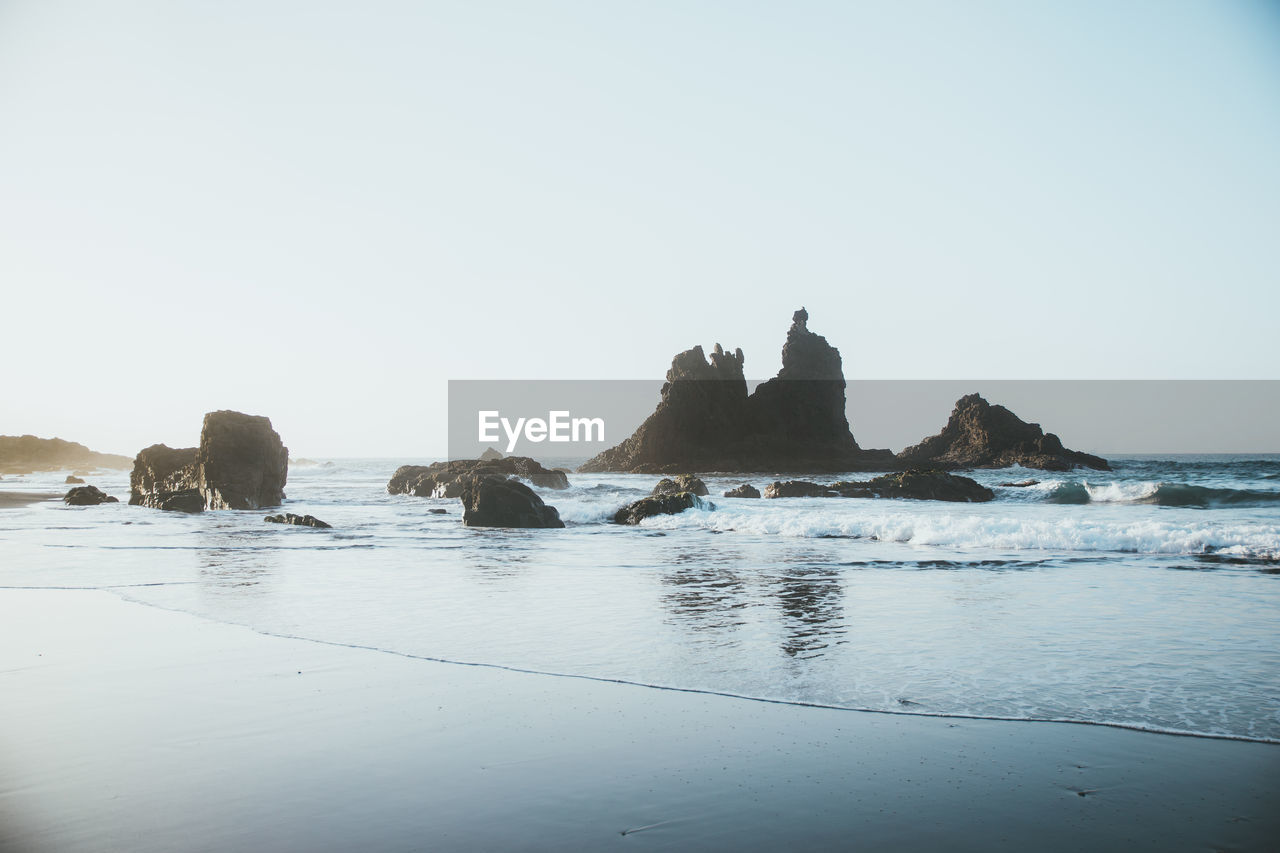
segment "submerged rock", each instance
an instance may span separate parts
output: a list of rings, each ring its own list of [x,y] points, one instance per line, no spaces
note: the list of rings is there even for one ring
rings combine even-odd
[[[748,395],[743,371],[744,357],[740,348],[729,355],[718,343],[708,359],[700,346],[675,355],[655,411],[628,439],[588,461],[579,470],[586,472],[622,471],[640,473],[670,473],[678,471],[835,471],[884,469],[893,463],[891,452],[862,450],[851,435],[845,412],[845,386],[839,351],[807,328],[807,311],[796,311],[782,352],[783,366],[779,374]]]
[[[787,481],[771,483],[764,491],[764,498],[814,497],[873,498],[906,498],[927,500],[983,502],[994,499],[993,492],[970,478],[935,470],[912,469],[904,472],[886,474],[867,481],[838,481],[827,485],[806,481]]]
[[[463,525],[478,527],[525,528],[563,528],[564,524],[555,507],[546,505],[532,489],[520,481],[490,474],[470,474],[459,481],[460,495],[463,505]]]
[[[614,522],[620,524],[636,525],[646,518],[663,514],[676,514],[695,507],[714,509],[714,505],[702,500],[691,492],[683,492],[646,497],[627,505],[615,513]]]
[[[85,483],[85,480],[80,477],[73,475],[69,475],[64,479],[64,484],[70,485],[83,484]]]
[[[834,492],[828,487],[813,482],[793,480],[791,481],[776,481],[766,486],[762,497],[769,499],[792,497],[824,497],[835,496]]]
[[[1023,481],[1013,482],[1005,482],[997,484],[1002,487],[1006,487],[1023,488],[1037,485],[1041,482],[1036,479],[1028,479]]]
[[[118,503],[118,498],[106,494],[95,486],[87,485],[73,488],[67,492],[64,498],[64,504],[75,506],[86,506],[99,505],[105,503]]]
[[[742,484],[734,488],[724,492],[723,496],[729,498],[761,498],[761,492],[750,484]]]
[[[205,414],[199,447],[174,449],[159,443],[139,452],[132,471],[130,504],[196,512],[194,493],[203,509],[253,509],[279,505],[283,499],[288,466],[288,451],[266,417],[248,415],[231,411],[218,411]]]
[[[512,456],[499,459],[481,460],[456,460],[436,463],[426,466],[406,465],[397,469],[388,484],[387,491],[392,494],[404,494],[422,497],[460,497],[463,490],[463,481],[474,475],[495,475],[504,479],[511,476],[518,476],[541,488],[564,489],[570,485],[564,471],[548,470],[532,458]]]
[[[903,472],[882,475],[862,484],[878,497],[961,502],[985,502],[994,499],[994,492],[970,478],[951,474],[943,471],[911,469]]]
[[[331,525],[310,515],[299,515],[292,513],[281,513],[283,514],[270,515],[263,518],[266,522],[305,526],[316,528],[331,529]]]
[[[1043,432],[1039,424],[1024,422],[1004,406],[990,404],[977,393],[960,398],[956,404],[946,425],[940,433],[900,452],[897,456],[899,461],[912,465],[924,464],[942,467],[1004,468],[1017,465],[1043,470],[1066,471],[1078,467],[1110,471],[1109,463],[1101,457],[1064,448],[1056,434]]]
[[[669,494],[674,494],[687,491],[700,496],[708,495],[707,487],[701,479],[691,474],[679,474],[674,478],[664,478],[657,483],[650,494],[654,496]]]

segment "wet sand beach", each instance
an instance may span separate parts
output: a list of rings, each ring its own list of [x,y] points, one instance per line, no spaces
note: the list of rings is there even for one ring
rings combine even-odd
[[[821,709],[441,663],[371,650],[285,638],[131,602],[105,590],[0,590],[0,755],[0,849],[7,851],[367,850],[776,849],[1009,850],[1265,850],[1280,834],[1280,745],[1164,735],[1089,725],[933,718]]]

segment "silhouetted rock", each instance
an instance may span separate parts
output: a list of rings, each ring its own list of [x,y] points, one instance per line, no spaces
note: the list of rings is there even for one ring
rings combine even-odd
[[[783,351],[783,366],[779,374],[748,395],[743,371],[744,357],[740,348],[729,355],[718,343],[708,359],[700,346],[675,355],[655,411],[628,439],[588,461],[579,470],[586,472],[621,471],[644,473],[671,473],[677,471],[805,471],[828,472],[883,469],[894,464],[891,452],[862,450],[852,438],[845,413],[845,388],[839,352],[822,337],[807,330],[807,311],[796,311]]]
[[[477,527],[526,528],[563,528],[564,524],[554,507],[546,505],[531,488],[517,480],[490,474],[469,474],[459,481],[463,506],[463,525]]]
[[[73,487],[64,497],[64,504],[75,506],[88,506],[118,502],[117,498],[106,494],[96,487],[91,485]]]
[[[707,485],[699,478],[690,474],[681,474],[673,478],[664,478],[657,483],[650,495],[657,496],[667,494],[674,494],[687,491],[700,496],[708,495]]]
[[[731,498],[761,498],[761,492],[750,484],[742,484],[732,489],[728,490],[723,493],[724,497]]]
[[[0,436],[0,474],[26,474],[35,472],[93,468],[128,469],[130,462],[128,457],[92,451],[83,445],[58,438],[44,439],[29,435],[17,436]]]
[[[1005,482],[997,484],[1003,487],[1010,487],[1023,488],[1038,485],[1041,481],[1034,479],[1028,479],[1023,481],[1013,482]]]
[[[565,472],[547,469],[531,458],[514,456],[491,460],[456,460],[423,466],[408,465],[397,468],[386,489],[392,494],[405,494],[423,497],[459,497],[462,492],[462,480],[472,475],[498,475],[502,477],[517,476],[541,488],[562,489],[569,487]]]
[[[942,467],[1004,468],[1017,465],[1044,470],[1066,471],[1078,467],[1111,470],[1106,460],[1096,456],[1064,448],[1057,435],[1044,433],[1038,424],[1024,422],[1004,406],[990,404],[978,394],[970,394],[958,400],[947,424],[940,433],[900,452],[897,457],[901,462],[912,465],[925,464]]]
[[[131,504],[195,512],[192,492],[198,494],[202,507],[208,509],[253,509],[279,505],[283,499],[288,466],[288,452],[267,418],[230,411],[217,411],[205,415],[199,448],[173,449],[161,444],[146,448],[136,457],[131,475]]]
[[[69,475],[64,479],[64,484],[73,485],[80,484],[84,484],[85,480],[81,478],[74,475]]]
[[[447,510],[442,508],[429,508],[427,513],[434,514],[447,514]]]
[[[490,446],[485,449],[479,456],[479,459],[484,461],[502,459],[506,457],[501,452]]]
[[[281,513],[283,514],[270,515],[263,518],[266,522],[305,526],[316,528],[331,529],[331,525],[310,515],[299,515],[292,513]]]
[[[776,481],[766,486],[762,497],[770,499],[793,497],[826,497],[835,496],[834,492],[828,487],[813,482],[793,480],[791,481]]]
[[[663,514],[676,514],[695,507],[714,509],[714,505],[702,500],[691,492],[681,492],[673,494],[667,494],[643,498],[624,507],[615,513],[614,522],[620,524],[636,525],[646,518]]]

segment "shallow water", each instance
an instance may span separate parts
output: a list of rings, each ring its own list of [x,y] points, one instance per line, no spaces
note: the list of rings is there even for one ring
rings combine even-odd
[[[429,657],[788,701],[897,712],[1080,721],[1220,736],[1280,741],[1280,501],[1280,456],[1119,459],[1116,471],[1055,474],[1014,469],[973,473],[998,492],[988,505],[848,499],[733,500],[714,497],[739,481],[763,486],[775,477],[707,478],[715,508],[653,519],[636,529],[605,523],[616,508],[648,492],[657,476],[572,474],[570,490],[540,492],[570,524],[565,530],[509,531],[462,528],[458,502],[386,495],[385,484],[400,460],[347,460],[290,470],[287,509],[326,519],[334,531],[264,524],[261,512],[224,512],[187,516],[119,505],[74,509],[51,503],[0,512],[1,586],[109,588],[132,600],[281,634]],[[0,489],[62,491],[62,473],[4,479]],[[87,479],[127,500],[127,473]],[[1030,478],[1043,482],[1023,489],[997,485]]]

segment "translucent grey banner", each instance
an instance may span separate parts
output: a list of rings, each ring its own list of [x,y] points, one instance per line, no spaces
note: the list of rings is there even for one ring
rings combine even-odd
[[[1098,454],[1280,453],[1280,380],[852,380],[845,383],[846,413],[853,436],[862,448],[886,448],[896,452],[940,432],[958,399],[974,392],[1057,435],[1067,447]],[[661,380],[450,380],[448,395],[448,452],[451,459],[475,458],[489,449],[505,455],[529,456],[545,464],[573,467],[627,439],[659,405],[664,384]],[[748,394],[762,381],[747,380]]]

